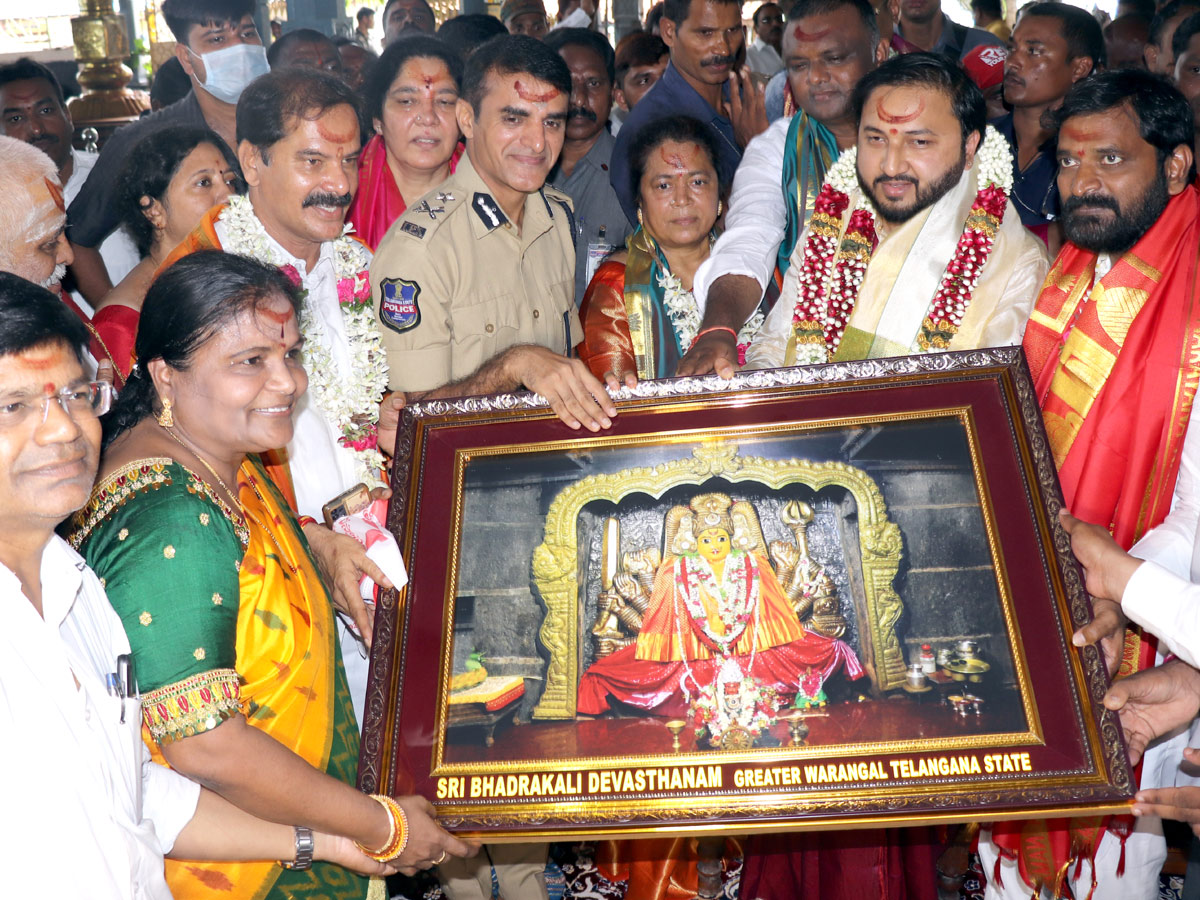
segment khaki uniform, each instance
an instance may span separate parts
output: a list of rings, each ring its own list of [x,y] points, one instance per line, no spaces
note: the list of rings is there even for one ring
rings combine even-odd
[[[520,231],[508,220],[465,154],[452,177],[411,207],[393,224],[377,248],[370,271],[373,298],[389,363],[391,389],[411,392],[428,391],[471,375],[494,356],[517,344],[536,344],[566,355],[583,339],[574,301],[574,222],[569,197],[548,187],[527,197]]]

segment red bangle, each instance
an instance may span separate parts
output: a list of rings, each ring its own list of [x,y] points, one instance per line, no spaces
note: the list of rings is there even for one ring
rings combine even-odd
[[[692,346],[702,337],[710,333],[720,331],[728,332],[736,342],[738,335],[737,331],[728,326],[712,326],[699,331],[693,341]]]
[[[310,524],[316,525],[319,524],[313,517],[302,515],[298,517],[298,519],[301,529]]]

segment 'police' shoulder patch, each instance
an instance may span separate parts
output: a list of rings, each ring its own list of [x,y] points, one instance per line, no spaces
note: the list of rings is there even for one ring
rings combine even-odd
[[[399,278],[385,278],[381,282],[380,320],[394,331],[403,333],[416,327],[420,321],[420,311],[418,303],[420,288],[416,282]]]
[[[412,222],[406,221],[399,226],[401,231],[419,238],[424,238],[426,231],[424,227]]]

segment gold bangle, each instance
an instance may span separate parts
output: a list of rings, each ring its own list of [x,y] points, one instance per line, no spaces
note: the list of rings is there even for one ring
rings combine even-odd
[[[369,795],[385,809],[389,818],[389,835],[384,845],[379,850],[373,850],[356,841],[356,845],[365,855],[380,862],[386,862],[400,855],[404,850],[408,842],[409,832],[407,818],[405,812],[393,798],[385,795]]]

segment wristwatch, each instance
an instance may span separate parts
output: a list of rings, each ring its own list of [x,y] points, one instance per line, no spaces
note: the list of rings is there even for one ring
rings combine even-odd
[[[291,861],[280,861],[280,865],[285,869],[301,871],[310,869],[313,861],[314,845],[314,839],[312,829],[305,826],[295,826],[295,858]]]

